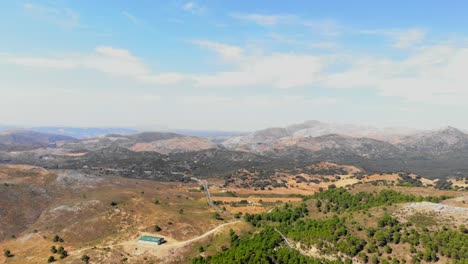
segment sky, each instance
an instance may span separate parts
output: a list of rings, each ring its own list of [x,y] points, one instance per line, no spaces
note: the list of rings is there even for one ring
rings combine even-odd
[[[68,1],[64,0],[14,1],[0,2],[0,124],[28,126],[123,127],[143,129],[182,129],[244,131],[291,124],[308,120],[390,127],[436,128],[450,125],[468,130],[468,1],[257,1],[109,1]]]

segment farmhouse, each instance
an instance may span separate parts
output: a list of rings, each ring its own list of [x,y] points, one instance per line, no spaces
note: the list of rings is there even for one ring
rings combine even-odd
[[[145,244],[156,245],[160,245],[166,242],[164,238],[159,237],[147,236],[143,236],[137,241],[140,243]]]

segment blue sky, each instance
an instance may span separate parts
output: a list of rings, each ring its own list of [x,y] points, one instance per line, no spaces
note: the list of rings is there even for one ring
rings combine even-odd
[[[0,123],[13,125],[119,126],[147,129],[172,128],[234,130],[250,130],[273,126],[280,126],[311,119],[333,122],[356,123],[379,126],[403,126],[421,128],[432,128],[451,125],[467,129],[468,95],[468,45],[467,18],[468,4],[464,1],[386,1],[208,1],[82,1],[45,0],[41,1],[5,1],[0,4],[0,30],[2,37],[0,43]]]

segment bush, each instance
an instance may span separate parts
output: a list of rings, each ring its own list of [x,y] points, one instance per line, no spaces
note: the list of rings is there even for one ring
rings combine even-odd
[[[81,257],[81,261],[87,264],[88,262],[89,264],[90,257],[88,255],[84,255]]]
[[[217,220],[223,220],[221,216],[217,211],[215,214],[214,212],[214,218]]]
[[[48,261],[48,263],[51,263],[56,261],[55,257],[53,256],[49,256]]]
[[[68,256],[68,252],[65,250],[63,250],[60,255],[60,259],[63,259],[67,257]]]
[[[7,250],[3,250],[5,251],[3,252],[5,257],[8,258],[10,258],[14,256],[11,252],[12,251],[5,249]]]

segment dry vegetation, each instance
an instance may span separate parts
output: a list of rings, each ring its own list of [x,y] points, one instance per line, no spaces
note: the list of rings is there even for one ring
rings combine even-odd
[[[68,252],[67,262],[79,261],[81,255],[86,254],[99,263],[119,262],[125,257],[135,263],[148,257],[156,261],[157,255],[136,255],[133,246],[131,248],[123,245],[132,245],[144,233],[154,233],[154,226],[159,225],[162,230],[156,234],[166,237],[169,242],[182,241],[199,236],[225,222],[234,220],[229,215],[224,216],[224,221],[216,220],[213,216],[215,211],[206,204],[204,193],[190,191],[199,186],[197,184],[165,183],[116,177],[99,178],[68,171],[51,172],[41,169],[24,166],[1,166],[0,171],[1,196],[2,200],[0,207],[2,214],[0,221],[0,229],[4,233],[0,248],[10,250],[15,256],[8,259],[6,263],[46,263],[52,246],[57,243],[52,242],[53,236],[58,235],[65,241],[61,244]],[[172,262],[173,258],[165,258],[165,262]],[[0,262],[5,261],[2,255]],[[22,197],[19,203],[17,197]],[[32,193],[29,197],[26,193]]]
[[[214,218],[215,210],[206,203],[205,195],[198,183],[161,182],[110,176],[96,176],[69,170],[50,171],[40,168],[18,165],[0,166],[0,249],[9,249],[15,256],[11,258],[0,257],[0,263],[46,263],[53,245],[65,247],[70,255],[57,263],[81,263],[80,258],[85,254],[91,257],[93,263],[120,263],[126,259],[128,263],[173,263],[188,262],[193,255],[210,256],[228,246],[230,227],[242,236],[254,232],[255,228],[244,222],[238,222],[215,229],[220,225],[236,221],[232,215],[222,214],[223,221]],[[258,170],[240,170],[226,182],[217,178],[208,179],[213,201],[231,213],[255,214],[269,211],[273,208],[286,203],[300,204],[302,197],[330,188],[345,187],[352,193],[363,192],[379,192],[386,189],[390,189],[407,194],[426,196],[449,196],[454,198],[443,201],[446,209],[429,204],[422,206],[411,204],[402,204],[370,209],[368,213],[360,212],[351,213],[357,224],[366,227],[375,226],[378,218],[389,212],[403,222],[408,221],[428,225],[441,222],[454,226],[468,222],[466,210],[451,210],[452,206],[459,208],[468,208],[466,192],[430,189],[436,182],[405,173],[379,174],[366,174],[359,168],[328,163],[322,163],[298,169],[277,171],[272,175],[264,175]],[[137,240],[142,234],[152,234],[166,238],[169,243],[158,247],[139,244]],[[322,212],[317,211],[312,201],[308,201],[311,216],[318,219],[330,217]],[[398,245],[394,247],[394,256],[399,256],[408,250],[404,245]],[[312,248],[304,248],[304,253],[316,257],[317,251]],[[55,244],[51,239],[58,234],[65,242]],[[462,186],[466,180],[452,180],[453,186]],[[268,184],[261,187],[251,187],[259,182]],[[154,225],[160,226],[161,231],[155,232]],[[354,235],[363,236],[363,231]]]

